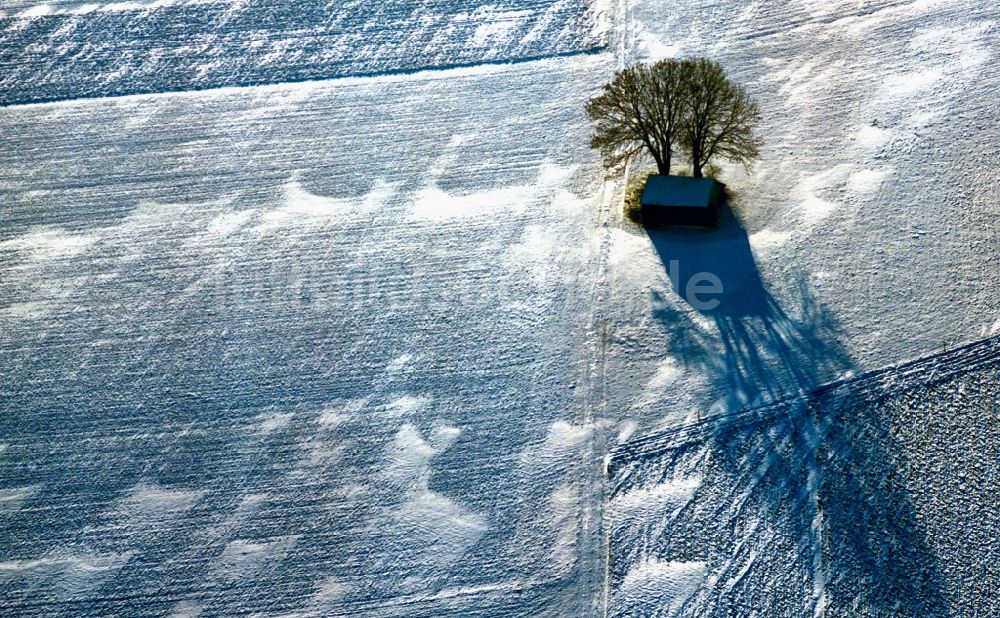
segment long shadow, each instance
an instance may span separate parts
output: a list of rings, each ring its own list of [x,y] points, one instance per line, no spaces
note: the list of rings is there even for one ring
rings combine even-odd
[[[691,228],[665,228],[649,230],[649,236],[666,270],[679,301],[713,322],[718,332],[718,346],[704,337],[692,342],[691,335],[673,331],[682,339],[682,361],[708,364],[713,373],[726,379],[727,409],[807,392],[820,383],[853,368],[850,358],[836,340],[836,326],[829,315],[818,306],[803,279],[792,282],[802,300],[802,319],[793,320],[766,289],[755,261],[747,233],[727,203],[721,210],[716,227],[706,230]],[[689,286],[702,272],[717,277],[722,293],[690,294]],[[660,295],[653,298],[656,314],[665,325],[677,320],[678,306]]]
[[[773,406],[778,412],[755,420],[750,433],[723,422],[709,424],[708,446],[723,481],[741,492],[752,483],[764,517],[777,528],[787,530],[795,564],[821,581],[813,602],[825,615],[938,616],[945,603],[940,574],[906,487],[895,479],[891,465],[901,457],[892,436],[877,418],[863,419],[861,399],[816,388],[855,369],[849,355],[838,342],[838,324],[817,300],[804,279],[787,282],[798,296],[796,318],[784,310],[769,292],[759,272],[747,233],[729,204],[724,205],[714,229],[659,228],[647,230],[675,294],[653,293],[654,314],[670,338],[670,352],[689,368],[702,372],[721,396],[708,413],[725,418],[767,401],[797,401],[794,405]],[[706,273],[722,285],[719,293],[691,293],[688,283]],[[779,559],[775,554],[770,561],[790,561],[787,554]]]

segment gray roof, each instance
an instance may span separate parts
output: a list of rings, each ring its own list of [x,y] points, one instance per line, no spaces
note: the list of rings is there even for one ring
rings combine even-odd
[[[711,207],[718,184],[715,180],[707,178],[695,178],[674,176],[653,175],[649,177],[641,198],[641,205],[647,205],[673,207],[706,208]]]

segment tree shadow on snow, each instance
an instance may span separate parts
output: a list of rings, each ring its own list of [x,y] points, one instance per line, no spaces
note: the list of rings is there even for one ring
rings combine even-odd
[[[743,556],[753,564],[737,584],[715,591],[712,614],[768,604],[772,615],[794,615],[779,598],[800,598],[826,615],[917,616],[940,615],[944,602],[940,576],[911,499],[893,466],[902,458],[888,429],[870,410],[880,395],[817,387],[855,369],[849,355],[839,343],[838,323],[816,299],[805,278],[785,282],[797,296],[794,317],[772,297],[758,270],[746,230],[727,203],[714,229],[659,228],[647,230],[675,294],[653,292],[653,313],[669,337],[669,352],[689,369],[704,375],[719,398],[709,411],[705,448],[708,456],[702,488],[728,487],[725,498],[701,496],[701,488],[660,541],[660,551],[674,559],[704,560],[710,557],[693,548],[729,546],[721,553],[731,559],[744,548],[736,530],[747,526],[746,509],[756,507],[771,541],[765,562]],[[690,296],[688,282],[699,273],[711,273],[721,282],[722,293]],[[775,400],[792,403],[766,407],[758,419],[751,410]],[[695,521],[710,511],[712,520]]]
[[[747,234],[730,207],[726,204],[721,210],[717,226],[709,230],[689,228],[649,229],[649,235],[680,301],[695,305],[689,310],[712,322],[717,330],[718,347],[712,339],[716,335],[701,328],[685,333],[672,329],[680,338],[681,360],[689,364],[693,361],[708,364],[712,374],[725,380],[726,404],[729,409],[757,401],[773,400],[781,396],[806,392],[821,381],[853,368],[849,355],[835,342],[836,325],[815,301],[803,279],[792,282],[802,301],[802,319],[792,319],[766,289],[756,265]],[[654,294],[653,303],[656,316],[668,329],[674,321],[694,318],[690,313],[685,316],[660,295]],[[722,289],[722,294],[689,294],[689,286],[701,272],[717,277]],[[718,301],[713,308],[699,308],[704,301]]]

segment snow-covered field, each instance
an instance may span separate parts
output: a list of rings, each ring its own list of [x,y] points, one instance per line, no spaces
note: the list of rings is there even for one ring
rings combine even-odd
[[[579,0],[431,0],[343,1],[330,0],[150,0],[109,2],[31,0],[0,5],[0,105],[85,97],[187,90],[410,71],[424,69],[532,59],[599,50],[605,45],[607,17],[600,4]]]
[[[727,168],[725,178],[737,195],[730,214],[714,232],[642,232],[621,224],[610,232],[606,385],[625,443],[614,459],[607,522],[610,544],[608,613],[614,616],[968,616],[1000,613],[995,590],[1000,551],[990,538],[995,528],[998,378],[996,356],[969,356],[965,375],[948,377],[965,360],[948,356],[922,363],[921,375],[881,374],[875,390],[799,399],[823,383],[885,367],[1000,333],[1000,247],[996,93],[1000,91],[1000,12],[993,4],[972,2],[759,2],[671,3],[637,0],[621,22],[632,59],[704,53],[720,60],[761,101],[767,145],[752,175]],[[672,259],[679,262],[680,288],[699,270],[717,273],[725,288],[716,311],[697,311],[681,298],[667,274]],[[742,412],[739,425],[721,420],[751,405],[790,397],[763,419]],[[672,440],[670,447],[646,454],[643,443]]]
[[[599,609],[604,569],[593,494],[602,455],[596,448],[588,373],[599,245],[592,238],[603,184],[588,152],[582,105],[595,80],[611,71],[610,55],[584,56],[382,77],[8,107],[1,110],[0,235],[0,613],[7,615],[274,615],[463,616],[588,615]]]
[[[993,506],[1000,488],[996,420],[1000,411],[1000,336],[941,354],[823,387],[809,396],[720,416],[624,444],[612,453],[610,501],[606,511],[611,541],[609,616],[949,616],[994,615],[1000,607],[995,591],[1000,582],[995,541],[1000,515]]]
[[[943,376],[884,389],[890,403],[839,407],[823,400],[752,428],[699,434],[698,422],[1000,332],[997,123],[999,10],[979,2],[636,2],[611,5],[573,1],[331,3],[234,1],[107,4],[19,1],[0,6],[0,100],[8,102],[262,83],[269,85],[0,107],[0,613],[18,615],[121,615],[584,616],[604,613],[606,573],[612,615],[719,615],[748,601],[764,615],[851,615],[855,597],[877,615],[894,615],[870,565],[912,566],[937,557],[925,581],[899,571],[901,589],[925,608],[997,608],[964,581],[975,564],[995,583],[994,521],[979,508],[994,485],[996,356],[964,365],[938,360]],[[622,61],[694,53],[715,57],[762,102],[766,148],[754,174],[725,170],[738,199],[718,231],[646,233],[619,220],[620,187],[604,183],[588,141],[583,103]],[[726,285],[719,311],[698,313],[679,297],[666,277],[669,260],[678,260],[682,276],[709,269]],[[865,541],[901,507],[900,551]],[[934,480],[925,487],[900,478],[909,450],[927,445],[928,454],[911,465]],[[642,451],[642,445],[679,432],[692,434],[690,449]],[[606,523],[601,458],[616,441]],[[932,438],[916,436],[938,413],[970,431],[946,427]],[[857,502],[886,479],[887,500],[862,510]],[[857,535],[837,523],[858,512],[870,515]],[[945,501],[963,478],[975,499]],[[958,522],[981,544],[956,544]],[[804,461],[819,452],[835,454],[825,466]],[[899,421],[888,426],[865,421],[865,413]],[[828,494],[834,507],[803,511]],[[693,503],[710,509],[668,519]],[[850,466],[872,468],[861,481]]]
[[[609,310],[612,367],[608,371],[611,396],[637,424],[637,431],[666,427],[687,418],[808,389],[848,372],[873,370],[1000,332],[1000,235],[996,222],[1000,207],[1000,157],[994,137],[1000,114],[993,103],[1000,88],[1000,11],[991,3],[950,1],[934,2],[757,2],[671,3],[637,0],[621,21],[631,59],[700,53],[719,59],[733,77],[746,85],[764,110],[762,159],[749,177],[739,169],[727,169],[724,177],[737,194],[737,220],[708,235],[648,234],[623,225],[611,232]],[[695,311],[674,292],[666,274],[670,259],[680,259],[682,272],[717,271],[726,288],[720,310],[711,314]],[[724,250],[700,251],[703,242]]]

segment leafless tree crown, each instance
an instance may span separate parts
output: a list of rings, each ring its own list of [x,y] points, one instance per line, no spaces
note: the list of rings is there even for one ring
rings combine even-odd
[[[595,124],[590,146],[599,150],[610,175],[620,172],[629,161],[645,153],[654,160],[660,174],[669,175],[676,154],[690,162],[694,177],[701,177],[704,169],[713,158],[719,157],[748,166],[759,156],[761,141],[753,132],[761,117],[759,108],[744,88],[731,82],[718,63],[705,59],[688,60],[662,60],[651,64],[639,63],[617,72],[611,82],[603,86],[601,93],[588,102],[586,112]]]

